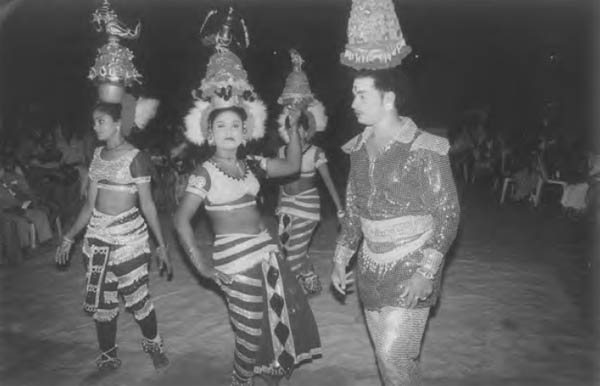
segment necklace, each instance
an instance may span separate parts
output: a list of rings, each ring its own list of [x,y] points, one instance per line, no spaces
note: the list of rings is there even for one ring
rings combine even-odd
[[[214,155],[210,160],[210,161],[216,168],[229,177],[239,180],[245,177],[246,171],[240,165],[240,161],[236,158],[230,158]],[[229,166],[229,168],[235,168],[234,174],[226,170],[229,169],[222,166]],[[224,160],[229,162],[217,162],[217,160]],[[239,176],[235,175],[239,173]]]
[[[220,159],[228,161],[232,163],[238,160],[236,159],[238,158],[232,157],[232,158],[220,156],[215,154],[214,156],[213,154],[213,158],[218,159]]]

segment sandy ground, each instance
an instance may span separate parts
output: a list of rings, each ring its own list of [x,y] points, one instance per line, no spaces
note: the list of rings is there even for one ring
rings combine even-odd
[[[582,225],[559,216],[552,210],[535,211],[519,205],[497,206],[487,194],[465,194],[461,231],[447,264],[441,302],[429,324],[422,353],[424,385],[594,385],[593,372],[595,362],[593,327],[598,321],[593,319],[589,299],[594,299],[588,270],[583,262],[585,239]],[[69,272],[59,272],[52,267],[53,245],[39,249],[20,266],[1,269],[0,385],[227,385],[229,380],[233,349],[233,339],[222,297],[196,276],[177,251],[172,251],[176,272],[174,281],[166,282],[153,273],[151,287],[159,318],[159,329],[165,340],[172,365],[162,374],[155,373],[148,357],[140,350],[140,332],[131,315],[123,312],[119,320],[118,343],[123,366],[109,376],[98,376],[93,361],[98,354],[92,320],[81,312],[83,268],[77,255]],[[372,350],[355,293],[349,294],[342,305],[329,291],[325,291],[310,301],[320,328],[324,351],[322,358],[297,369],[290,380],[285,380],[282,385],[380,385]],[[330,217],[318,229],[311,250],[316,268],[327,285],[337,223]],[[201,225],[198,237],[205,246],[210,238]]]

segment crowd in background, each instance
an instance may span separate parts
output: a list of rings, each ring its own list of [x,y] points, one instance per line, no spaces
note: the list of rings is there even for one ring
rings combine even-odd
[[[547,203],[553,195],[566,211],[573,214],[581,214],[596,207],[592,199],[596,194],[600,177],[600,157],[583,138],[568,139],[561,131],[550,129],[545,121],[538,130],[517,130],[500,132],[491,130],[486,125],[485,119],[470,119],[465,121],[449,134],[452,147],[450,153],[455,176],[459,181],[466,184],[487,183],[501,203],[514,202],[528,202],[535,206],[539,205],[544,197]]]
[[[537,130],[494,131],[489,128],[484,115],[470,114],[446,133],[452,145],[450,153],[454,174],[459,186],[488,184],[493,197],[505,205],[514,202],[523,202],[536,206],[542,201],[559,203],[569,213],[578,215],[594,211],[599,205],[591,197],[597,197],[600,178],[600,158],[583,139],[569,140],[558,131],[542,126]],[[0,139],[0,208],[2,215],[0,222],[0,249],[4,256],[17,256],[20,250],[35,247],[59,236],[61,225],[69,223],[76,214],[86,193],[88,166],[97,143],[94,132],[83,125],[70,125],[57,122],[46,127],[24,124],[13,132],[13,137]],[[192,146],[186,141],[181,126],[167,125],[160,129],[148,132],[133,131],[129,138],[135,145],[149,153],[155,165],[153,192],[157,207],[162,211],[173,212],[184,190],[188,175],[196,166],[210,156],[211,148]],[[261,193],[258,200],[263,207],[274,208],[276,204],[277,181],[271,181]],[[281,145],[268,138],[260,143],[252,144],[249,152],[268,153]],[[347,166],[331,154],[337,168],[341,171]],[[338,179],[339,188],[343,192],[343,178]]]

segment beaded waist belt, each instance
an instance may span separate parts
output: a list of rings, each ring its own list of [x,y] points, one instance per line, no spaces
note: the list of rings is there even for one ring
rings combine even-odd
[[[431,236],[433,232],[433,217],[430,215],[422,215],[420,216],[406,216],[382,220],[372,220],[361,217],[361,225],[364,237],[363,250],[370,260],[377,265],[386,265],[395,263],[401,260],[406,256],[422,247]]]

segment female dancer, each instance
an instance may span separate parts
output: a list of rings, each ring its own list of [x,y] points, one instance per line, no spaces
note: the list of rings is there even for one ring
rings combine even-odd
[[[235,348],[232,385],[252,385],[254,374],[266,375],[267,382],[276,385],[281,376],[290,376],[296,365],[320,354],[320,341],[314,317],[301,289],[280,254],[277,243],[268,233],[256,205],[256,196],[260,188],[258,176],[274,177],[292,174],[300,167],[300,149],[296,123],[299,113],[292,112],[289,149],[286,159],[270,159],[258,157],[237,158],[239,147],[247,140],[262,136],[265,110],[248,83],[239,58],[225,48],[211,57],[201,89],[201,98],[186,118],[187,138],[197,144],[203,143],[205,137],[215,148],[214,155],[191,174],[185,194],[175,216],[176,230],[188,255],[201,274],[216,281],[226,294],[230,318],[235,336]],[[190,221],[201,204],[205,206],[215,234],[212,260],[198,248]]]
[[[94,129],[99,139],[107,145],[96,148],[89,170],[89,185],[87,198],[74,224],[65,234],[56,254],[56,263],[62,265],[66,264],[76,235],[87,225],[83,243],[83,252],[87,268],[84,310],[94,318],[101,355],[96,361],[100,369],[117,369],[121,363],[117,356],[116,334],[119,309],[119,296],[124,299],[126,309],[132,312],[142,331],[142,349],[151,356],[156,370],[165,367],[170,363],[164,352],[162,337],[158,334],[156,313],[148,289],[148,266],[150,251],[147,227],[151,229],[158,243],[157,253],[162,269],[167,269],[169,277],[172,269],[151,192],[151,162],[148,157],[125,140],[121,128],[121,104],[99,102],[93,109]]]
[[[300,173],[290,180],[286,179],[285,183],[280,190],[280,199],[277,211],[279,218],[279,238],[292,271],[307,294],[318,294],[322,288],[318,277],[309,261],[308,250],[314,231],[320,220],[320,197],[316,184],[316,171],[318,171],[336,206],[338,219],[344,216],[344,211],[338,194],[329,172],[326,155],[322,149],[312,144],[311,140],[316,132],[325,130],[327,122],[324,106],[312,94],[307,76],[302,69],[303,59],[296,50],[290,50],[294,70],[287,77],[279,103],[285,106],[295,105],[301,108],[301,114],[298,120],[302,157]],[[288,109],[285,107],[279,118],[279,133],[285,143],[289,143],[288,128]],[[279,156],[285,159],[286,145],[279,148]]]
[[[318,171],[333,200],[339,218],[344,217],[344,211],[338,194],[330,175],[324,150],[310,142],[315,130],[310,130],[308,114],[303,110],[298,120],[298,128],[302,152],[302,158],[299,176],[291,181],[287,181],[280,189],[280,200],[277,212],[279,219],[279,236],[282,247],[286,253],[286,258],[293,273],[301,285],[308,294],[318,294],[322,288],[318,277],[309,261],[308,249],[314,231],[320,220],[320,196],[316,186],[315,176]],[[285,157],[287,146],[279,148],[279,155],[281,159]]]

